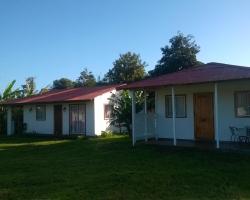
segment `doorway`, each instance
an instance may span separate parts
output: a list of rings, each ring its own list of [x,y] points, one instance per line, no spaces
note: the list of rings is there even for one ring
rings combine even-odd
[[[213,141],[214,139],[214,112],[213,97],[213,93],[196,93],[198,94],[194,94],[194,108],[195,128],[195,139],[198,140],[209,141]]]
[[[74,104],[70,105],[69,116],[70,114],[70,134],[86,134],[86,108],[85,104]]]
[[[62,135],[62,105],[54,105],[54,133],[57,137],[58,136]]]

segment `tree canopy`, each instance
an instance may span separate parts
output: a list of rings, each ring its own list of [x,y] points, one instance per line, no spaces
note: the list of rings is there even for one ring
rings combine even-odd
[[[123,83],[130,82],[143,79],[145,77],[146,73],[145,71],[146,63],[142,61],[139,54],[131,53],[132,52],[128,52],[124,54],[121,54],[119,58],[113,62],[113,68],[109,70],[107,74],[105,75],[104,80],[109,83]]]
[[[55,80],[54,79],[52,88],[55,89],[61,89],[72,88],[74,86],[74,82],[69,79],[65,78],[60,78],[62,79]]]
[[[200,48],[196,43],[193,36],[189,35],[185,36],[185,35],[179,32],[176,36],[172,37],[169,41],[170,45],[166,45],[165,47],[161,48],[162,54],[162,58],[159,60],[157,65],[156,65],[154,70],[149,71],[150,76],[155,76],[168,73],[174,72],[201,64],[201,62],[197,61],[197,57],[196,56],[197,54],[200,50]]]
[[[51,87],[52,86],[48,85],[42,88],[41,89],[39,92],[39,94],[41,94],[45,93],[49,91]]]
[[[96,84],[96,79],[92,72],[90,71],[86,68],[84,68],[84,69],[80,74],[79,78],[76,80],[75,85],[77,87],[88,87],[95,86]]]
[[[36,88],[35,77],[29,77],[25,80],[25,84],[23,86],[22,84],[22,89],[20,91],[21,95],[20,93],[21,97],[27,97],[33,95],[37,93]]]

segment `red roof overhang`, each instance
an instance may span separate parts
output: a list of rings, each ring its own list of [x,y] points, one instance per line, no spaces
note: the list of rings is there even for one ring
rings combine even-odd
[[[226,81],[239,80],[250,79],[250,68],[246,67],[231,65],[216,63],[210,63],[191,68],[177,72],[163,75],[131,83],[127,85],[121,86],[117,88],[118,90],[127,89],[134,90],[139,89],[154,88],[167,86],[188,85],[197,84],[210,83]]]
[[[4,105],[21,105],[30,104],[51,103],[70,103],[82,101],[87,101],[92,100],[96,97],[105,93],[110,92],[116,89],[116,87],[120,86],[122,85],[107,85],[109,86],[89,87],[74,88],[68,89],[56,90],[52,90],[48,92],[41,94],[28,97],[19,99],[12,100],[5,102],[1,103]]]

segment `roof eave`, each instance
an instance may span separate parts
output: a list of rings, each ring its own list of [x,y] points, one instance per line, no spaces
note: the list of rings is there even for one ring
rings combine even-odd
[[[77,100],[61,101],[49,101],[45,102],[47,101],[41,102],[32,102],[16,103],[10,103],[0,104],[0,105],[7,106],[19,106],[28,105],[43,104],[62,104],[66,103],[70,104],[82,102],[86,102],[94,100],[95,99],[90,98],[92,99]]]
[[[232,79],[224,80],[208,81],[200,82],[190,83],[168,84],[151,85],[144,86],[138,87],[134,86],[130,87],[128,86],[122,87],[120,87],[116,90],[135,90],[148,89],[152,89],[166,87],[180,86],[191,85],[203,84],[214,83],[227,82],[232,81],[249,80],[250,80],[250,78],[241,78],[239,79]]]

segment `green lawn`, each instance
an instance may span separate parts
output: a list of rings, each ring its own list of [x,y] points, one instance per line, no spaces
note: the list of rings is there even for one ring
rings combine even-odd
[[[222,152],[214,150],[200,150],[189,148],[178,148],[162,146],[139,145],[132,149],[129,137],[117,137],[110,138],[76,139],[55,140],[57,139],[14,137],[8,138],[4,137],[0,137],[0,199],[44,199],[115,199],[113,200],[122,199],[126,200],[131,199],[245,199],[250,199],[250,155],[241,153]]]

